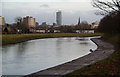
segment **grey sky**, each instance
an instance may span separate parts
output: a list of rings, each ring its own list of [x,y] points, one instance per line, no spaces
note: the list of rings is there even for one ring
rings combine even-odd
[[[2,0],[2,2],[90,2],[92,0]]]
[[[5,17],[6,22],[9,23],[14,23],[15,18],[20,16],[22,17],[26,16],[30,16],[35,17],[37,22],[41,23],[46,21],[49,24],[53,24],[51,23],[56,22],[55,20],[56,16],[55,18],[56,11],[61,10],[62,12],[62,18],[63,24],[77,24],[78,18],[80,17],[82,22],[83,21],[85,20],[91,23],[95,21],[99,21],[101,17],[102,16],[98,16],[94,14],[96,10],[96,9],[92,7],[90,0],[55,0],[57,1],[53,0],[29,0],[29,3],[28,0],[5,0],[3,1],[2,2],[2,16]]]

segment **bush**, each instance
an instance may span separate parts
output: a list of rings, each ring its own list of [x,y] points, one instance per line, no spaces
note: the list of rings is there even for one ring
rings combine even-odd
[[[115,34],[116,34],[120,33],[120,14],[114,12],[110,13],[110,14],[105,16],[100,22],[99,26],[97,30],[99,32],[107,33],[112,34],[110,33]]]

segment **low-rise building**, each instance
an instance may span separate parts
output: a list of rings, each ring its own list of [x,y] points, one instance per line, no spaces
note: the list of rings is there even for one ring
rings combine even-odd
[[[92,29],[97,29],[99,25],[96,23],[92,23],[91,28]]]
[[[47,26],[46,22],[42,22],[41,26]]]

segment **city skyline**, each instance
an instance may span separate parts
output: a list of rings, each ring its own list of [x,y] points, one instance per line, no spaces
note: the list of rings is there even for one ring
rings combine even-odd
[[[96,10],[97,9],[93,8],[90,1],[86,1],[86,0],[82,2],[7,2],[7,0],[3,2],[2,3],[2,14],[1,16],[5,17],[5,20],[6,22],[11,24],[15,22],[15,18],[18,17],[30,16],[35,17],[37,22],[41,24],[42,22],[46,22],[51,25],[52,23],[56,23],[56,13],[59,9],[62,10],[62,14],[63,20],[62,24],[65,25],[76,25],[79,17],[81,18],[81,21],[87,21],[89,23],[96,22],[94,21],[99,21],[102,17],[103,16],[99,16],[94,14]]]

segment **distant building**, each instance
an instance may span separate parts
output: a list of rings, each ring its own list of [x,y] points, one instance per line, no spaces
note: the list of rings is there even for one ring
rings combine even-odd
[[[53,26],[56,26],[56,23],[53,23]]]
[[[25,25],[29,27],[29,28],[33,27],[32,28],[36,27],[36,25],[35,18],[27,16],[28,17],[24,17],[22,20],[24,24]]]
[[[77,33],[94,33],[94,30],[80,30],[82,31],[79,30],[74,31]]]
[[[1,17],[0,15],[0,26],[1,26],[5,25],[5,21],[4,17]]]
[[[23,28],[24,30],[22,31],[29,32],[34,32],[35,31],[36,23],[35,18],[28,16],[23,18],[22,17]]]
[[[97,29],[98,28],[98,24],[95,22],[93,22],[91,26],[91,29]]]
[[[39,24],[40,23],[36,22],[36,26],[39,26]]]
[[[59,12],[56,12],[56,21],[57,25],[62,25],[62,15],[61,11],[57,11]]]
[[[5,26],[5,21],[4,17],[0,16],[0,32],[2,32],[4,30]]]
[[[41,26],[42,25],[43,26],[47,26],[46,22],[42,22]]]

